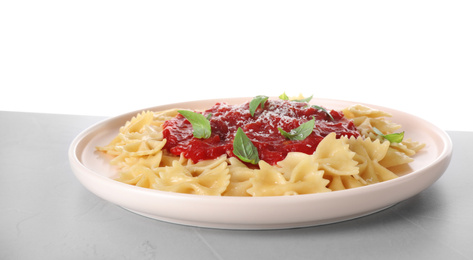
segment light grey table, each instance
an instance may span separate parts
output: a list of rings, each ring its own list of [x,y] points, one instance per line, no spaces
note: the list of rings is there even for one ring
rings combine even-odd
[[[0,112],[0,259],[207,259],[438,259],[473,259],[473,132],[449,132],[454,144],[454,154],[449,168],[437,182],[425,191],[384,211],[361,218],[334,224],[298,229],[259,231],[237,231],[199,228],[161,222],[132,213],[97,197],[84,188],[75,178],[69,166],[67,152],[69,144],[77,134],[90,125],[103,119],[99,117],[8,112]]]

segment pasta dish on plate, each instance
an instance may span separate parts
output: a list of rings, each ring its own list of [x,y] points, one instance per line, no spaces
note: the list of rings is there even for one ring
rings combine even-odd
[[[247,102],[237,105],[218,103],[203,111],[184,110],[178,108],[160,111],[141,111],[120,128],[117,136],[109,144],[95,148],[110,157],[110,163],[119,169],[118,181],[141,187],[173,192],[201,195],[228,196],[281,196],[329,192],[365,186],[397,178],[396,167],[412,162],[415,154],[423,148],[423,144],[404,137],[404,132],[399,132],[401,126],[388,120],[391,114],[362,105],[353,105],[339,111],[311,104],[311,98],[298,97],[290,98],[283,94],[278,98],[272,99],[265,96],[258,96]]]

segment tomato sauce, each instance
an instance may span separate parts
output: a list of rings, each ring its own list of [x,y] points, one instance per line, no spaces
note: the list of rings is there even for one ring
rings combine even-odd
[[[333,110],[329,111],[331,117],[324,111],[308,106],[308,103],[282,100],[267,100],[262,109],[260,105],[252,117],[249,110],[249,102],[239,105],[231,105],[224,103],[218,103],[201,113],[205,116],[210,114],[211,134],[210,138],[204,139],[198,139],[193,136],[193,128],[190,122],[180,114],[163,124],[163,135],[167,140],[165,148],[174,155],[182,155],[196,163],[202,160],[214,159],[224,154],[236,157],[233,153],[233,141],[237,130],[240,126],[259,152],[259,159],[273,165],[284,159],[289,152],[300,152],[308,154],[312,154],[321,140],[330,133],[334,132],[339,136],[358,137],[359,133],[352,122],[343,117],[342,112]],[[315,126],[312,133],[303,140],[289,140],[280,133],[279,127],[288,132],[315,117]]]

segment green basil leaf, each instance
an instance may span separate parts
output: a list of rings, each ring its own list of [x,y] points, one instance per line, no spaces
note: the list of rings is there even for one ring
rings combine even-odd
[[[257,108],[261,105],[262,108],[264,108],[264,104],[268,99],[270,97],[260,95],[255,97],[250,101],[249,107],[251,116],[254,116],[254,114]]]
[[[402,133],[394,133],[386,135],[384,135],[384,138],[393,143],[401,143],[403,140],[404,136],[404,132],[400,132]]]
[[[330,117],[332,121],[335,121],[332,115],[324,108],[320,106],[314,105],[312,105],[312,107],[318,110],[320,110],[324,112]]]
[[[259,161],[259,157],[257,149],[241,128],[238,128],[238,129],[235,136],[233,144],[233,152],[240,160],[253,164],[257,164]]]
[[[210,120],[211,114],[206,117],[202,114],[186,110],[178,110],[178,112],[182,115],[192,124],[194,137],[201,139],[205,139],[210,137],[211,135],[211,128],[209,118]]]
[[[284,100],[289,100],[289,98],[286,94],[285,92],[279,96],[279,99]]]
[[[282,129],[278,127],[278,129],[283,136],[290,140],[303,140],[312,133],[315,125],[315,118],[313,118],[313,119],[302,124],[298,127],[288,132],[287,132]]]
[[[209,113],[206,118],[206,119],[210,121],[210,120],[213,115],[212,113]]]
[[[374,132],[379,135],[386,139],[387,140],[393,143],[400,143],[403,141],[404,135],[404,131],[400,133],[396,133],[388,134],[387,135],[383,134],[380,130],[375,127],[373,127]]]
[[[373,127],[373,131],[377,134],[381,136],[385,136],[384,135],[380,130],[375,127]]]
[[[294,100],[291,101],[300,102],[310,102],[312,100],[313,96],[312,94],[310,97],[302,99]]]

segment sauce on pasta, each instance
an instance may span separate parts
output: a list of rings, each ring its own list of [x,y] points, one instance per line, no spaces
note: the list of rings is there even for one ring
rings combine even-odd
[[[204,117],[212,114],[209,121],[211,125],[211,137],[202,140],[193,136],[193,128],[190,122],[180,114],[163,124],[163,137],[167,140],[164,148],[176,155],[182,155],[186,158],[196,162],[204,160],[214,159],[224,154],[233,157],[233,141],[237,130],[240,126],[259,152],[259,159],[273,165],[284,159],[289,152],[300,152],[308,154],[312,154],[325,136],[334,132],[338,138],[342,136],[356,137],[360,135],[352,121],[345,118],[342,112],[334,110],[326,111],[309,106],[308,103],[283,100],[267,100],[262,107],[258,107],[253,116],[249,112],[249,102],[239,105],[231,105],[224,103],[218,103],[203,112]],[[288,132],[315,118],[315,126],[311,134],[303,140],[289,140],[280,133],[278,127]]]

